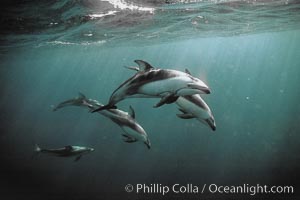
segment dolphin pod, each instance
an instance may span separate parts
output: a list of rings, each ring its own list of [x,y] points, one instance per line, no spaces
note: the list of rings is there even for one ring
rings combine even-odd
[[[146,145],[148,149],[150,149],[151,145],[150,141],[146,132],[143,128],[135,119],[135,114],[134,110],[130,105],[130,108],[129,113],[123,111],[118,109],[111,109],[99,111],[98,113],[110,119],[115,123],[121,127],[121,129],[125,132],[122,134],[124,142],[131,143],[141,141]],[[55,107],[54,106],[53,111],[57,111],[59,109],[70,106],[77,106],[85,108],[87,108],[91,111],[95,109],[103,106],[102,104],[95,100],[87,98],[84,94],[80,93],[79,92],[79,96],[65,101],[60,103]]]
[[[119,126],[123,131],[123,140],[128,143],[133,143],[139,141],[143,142],[150,150],[151,144],[146,132],[140,124],[135,119],[135,113],[131,105],[128,113],[116,108],[116,104],[128,98],[160,98],[159,102],[152,107],[156,108],[166,104],[176,103],[179,107],[178,110],[182,112],[177,114],[177,116],[182,119],[196,119],[209,127],[214,131],[216,130],[216,123],[211,110],[207,104],[200,95],[203,94],[210,94],[211,92],[209,87],[201,80],[191,75],[191,73],[186,68],[185,72],[176,70],[155,68],[148,63],[142,60],[136,60],[134,61],[138,66],[125,67],[136,72],[134,75],[120,85],[111,95],[108,103],[104,105],[95,100],[87,98],[80,92],[79,96],[62,102],[53,108],[53,112],[65,107],[76,106],[86,108],[92,113],[96,112],[110,119]],[[45,153],[61,157],[67,157],[76,156],[75,161],[79,160],[81,156],[95,150],[93,148],[77,146],[67,146],[57,149],[42,149],[36,145],[35,152],[40,153]]]
[[[180,96],[175,100],[176,104],[180,107],[179,109],[182,113],[176,115],[180,118],[183,119],[192,119],[194,118],[206,125],[209,126],[214,132],[216,129],[216,125],[214,117],[211,110],[205,101],[201,98],[200,94],[196,94],[192,95],[188,95]],[[145,72],[144,66],[146,66],[146,68],[153,68],[152,66],[144,61],[138,60],[134,61],[140,65],[141,66],[137,67],[136,66],[124,67],[141,73]],[[186,69],[185,68],[185,73],[191,76],[190,70]],[[140,64],[143,63],[145,64]]]

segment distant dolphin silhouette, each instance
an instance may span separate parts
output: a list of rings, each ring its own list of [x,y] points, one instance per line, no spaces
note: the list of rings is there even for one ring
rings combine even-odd
[[[123,140],[128,143],[132,143],[138,141],[142,141],[147,147],[149,150],[151,147],[151,143],[146,132],[143,128],[135,119],[135,113],[132,107],[130,105],[130,108],[129,113],[123,111],[118,109],[111,109],[99,111],[99,114],[103,115],[108,118],[110,119],[121,127],[121,128],[125,133],[121,135],[123,136]],[[77,106],[87,108],[91,111],[103,106],[102,104],[95,100],[86,98],[85,94],[79,93],[79,96],[65,101],[57,105],[53,110],[54,111],[55,111],[64,107],[71,106]]]
[[[53,108],[53,111],[57,111],[59,109],[64,108],[62,107],[73,106],[90,107],[94,106],[92,105],[98,103],[96,100],[90,100],[85,97],[85,95],[79,92],[79,96],[62,102],[58,104],[58,105]]]
[[[208,86],[203,82],[199,79],[192,76],[188,73],[182,72],[177,70],[163,69],[156,69],[146,62],[141,60],[134,60],[140,67],[129,67],[129,68],[137,71],[137,73],[119,86],[112,94],[108,104],[104,106],[94,110],[91,112],[97,112],[105,109],[116,108],[115,104],[124,99],[129,98],[152,98],[154,97],[162,99],[153,107],[159,107],[165,104],[169,104],[175,102],[179,96],[198,94],[209,94],[210,90]]]
[[[54,149],[41,149],[37,144],[35,147],[35,152],[40,153],[47,153],[55,156],[62,157],[76,157],[74,161],[78,161],[83,155],[91,152],[95,150],[93,148],[77,146],[66,146],[62,148]]]

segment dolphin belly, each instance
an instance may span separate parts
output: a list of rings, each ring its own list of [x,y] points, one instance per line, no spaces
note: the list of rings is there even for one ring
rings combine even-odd
[[[206,94],[206,92],[203,92],[203,90],[196,89],[187,87],[183,88],[182,88],[177,91],[177,96],[185,96],[199,94]]]
[[[196,118],[201,121],[204,119],[207,119],[211,117],[209,112],[206,110],[202,108],[190,101],[189,101],[183,97],[179,97],[177,101],[176,100],[176,104],[182,108],[186,111],[191,114]]]
[[[142,127],[138,124],[134,124],[133,126],[121,126],[122,130],[126,133],[129,138],[133,138],[139,141],[141,141],[146,145],[149,150],[151,146],[151,144],[147,134]]]
[[[149,149],[150,142],[148,138],[148,136],[144,129],[137,123],[133,117],[126,112],[116,109],[112,109],[108,110],[103,110],[98,113],[101,114],[107,117],[120,126],[120,127],[125,133],[126,134],[121,134],[126,137],[124,141],[129,143],[133,142],[140,141],[144,142],[147,146]]]
[[[128,134],[127,135],[130,137],[135,138],[138,140],[143,141],[143,137],[144,138],[141,133],[140,133],[128,126],[123,126],[121,127],[124,132]]]
[[[214,131],[216,130],[216,125],[214,117],[209,107],[205,102],[200,96],[201,95],[193,95],[191,96],[187,96],[179,97],[176,102],[183,114],[178,114],[177,116],[184,119],[195,118],[199,121],[207,125]]]
[[[154,96],[161,97],[167,94],[172,94],[170,93],[176,94],[180,90],[188,87],[187,85],[190,80],[186,77],[175,77],[167,79],[151,82],[150,82],[141,86],[138,90],[138,93],[141,94],[150,96]]]

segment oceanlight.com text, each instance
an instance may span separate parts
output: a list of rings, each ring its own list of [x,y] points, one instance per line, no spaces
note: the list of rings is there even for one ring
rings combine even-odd
[[[128,184],[125,187],[125,192],[133,192],[137,194],[158,194],[165,195],[169,193],[178,194],[202,194],[206,193],[217,194],[242,194],[249,195],[253,196],[259,194],[294,194],[294,186],[273,186],[256,184],[256,185],[243,184],[239,185],[230,185],[232,186],[227,185],[209,184],[198,185],[189,183],[187,184],[178,184],[178,183],[171,185],[166,185],[155,183],[151,184],[134,184],[136,185]]]

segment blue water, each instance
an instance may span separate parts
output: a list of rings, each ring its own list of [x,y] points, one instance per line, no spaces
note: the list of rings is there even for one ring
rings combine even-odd
[[[147,18],[146,22],[151,24],[149,29],[141,29],[134,24],[130,24],[130,31],[121,33],[117,27],[108,27],[111,32],[118,32],[117,36],[110,40],[95,38],[88,42],[84,36],[78,38],[73,35],[74,25],[71,30],[58,30],[36,33],[2,31],[3,39],[0,58],[1,115],[0,138],[1,150],[0,195],[1,199],[248,199],[297,199],[300,185],[299,162],[300,140],[298,135],[300,130],[300,89],[300,38],[299,25],[275,29],[270,25],[266,30],[258,29],[238,34],[231,34],[237,30],[223,32],[218,28],[210,27],[204,31],[204,35],[197,35],[198,30],[189,36],[180,30],[180,24],[175,24],[173,35],[158,37],[152,40],[146,37],[132,38],[132,29],[135,33],[162,33],[165,27],[164,23],[154,24]],[[137,121],[144,127],[153,145],[149,151],[141,142],[128,144],[122,141],[121,134],[122,130],[108,119],[100,115],[89,113],[80,107],[71,107],[52,113],[52,106],[77,95],[79,91],[91,98],[106,104],[113,90],[135,73],[122,66],[132,66],[135,59],[142,59],[159,68],[183,70],[188,67],[193,76],[201,78],[211,89],[211,94],[203,96],[213,112],[217,126],[215,133],[195,119],[183,120],[175,116],[179,112],[175,104],[166,105],[159,108],[153,108],[159,99],[127,99],[117,104],[119,108],[128,112],[130,105],[134,107]],[[254,196],[247,195],[201,194],[168,194],[168,196],[130,193],[125,192],[124,187],[129,183],[134,185],[139,183],[172,185],[176,183],[200,185],[206,184],[235,185],[247,184],[290,185],[294,186],[295,194],[258,195]],[[84,156],[76,163],[72,158],[60,158],[43,155],[32,157],[35,143],[45,148],[52,148],[73,145],[89,146],[95,148],[95,152]],[[82,24],[76,28],[83,30],[95,21]],[[73,36],[63,40],[54,34],[64,34]],[[177,4],[166,5],[171,10],[175,9]],[[293,10],[300,9],[297,3]],[[179,7],[185,9],[185,4]]]

